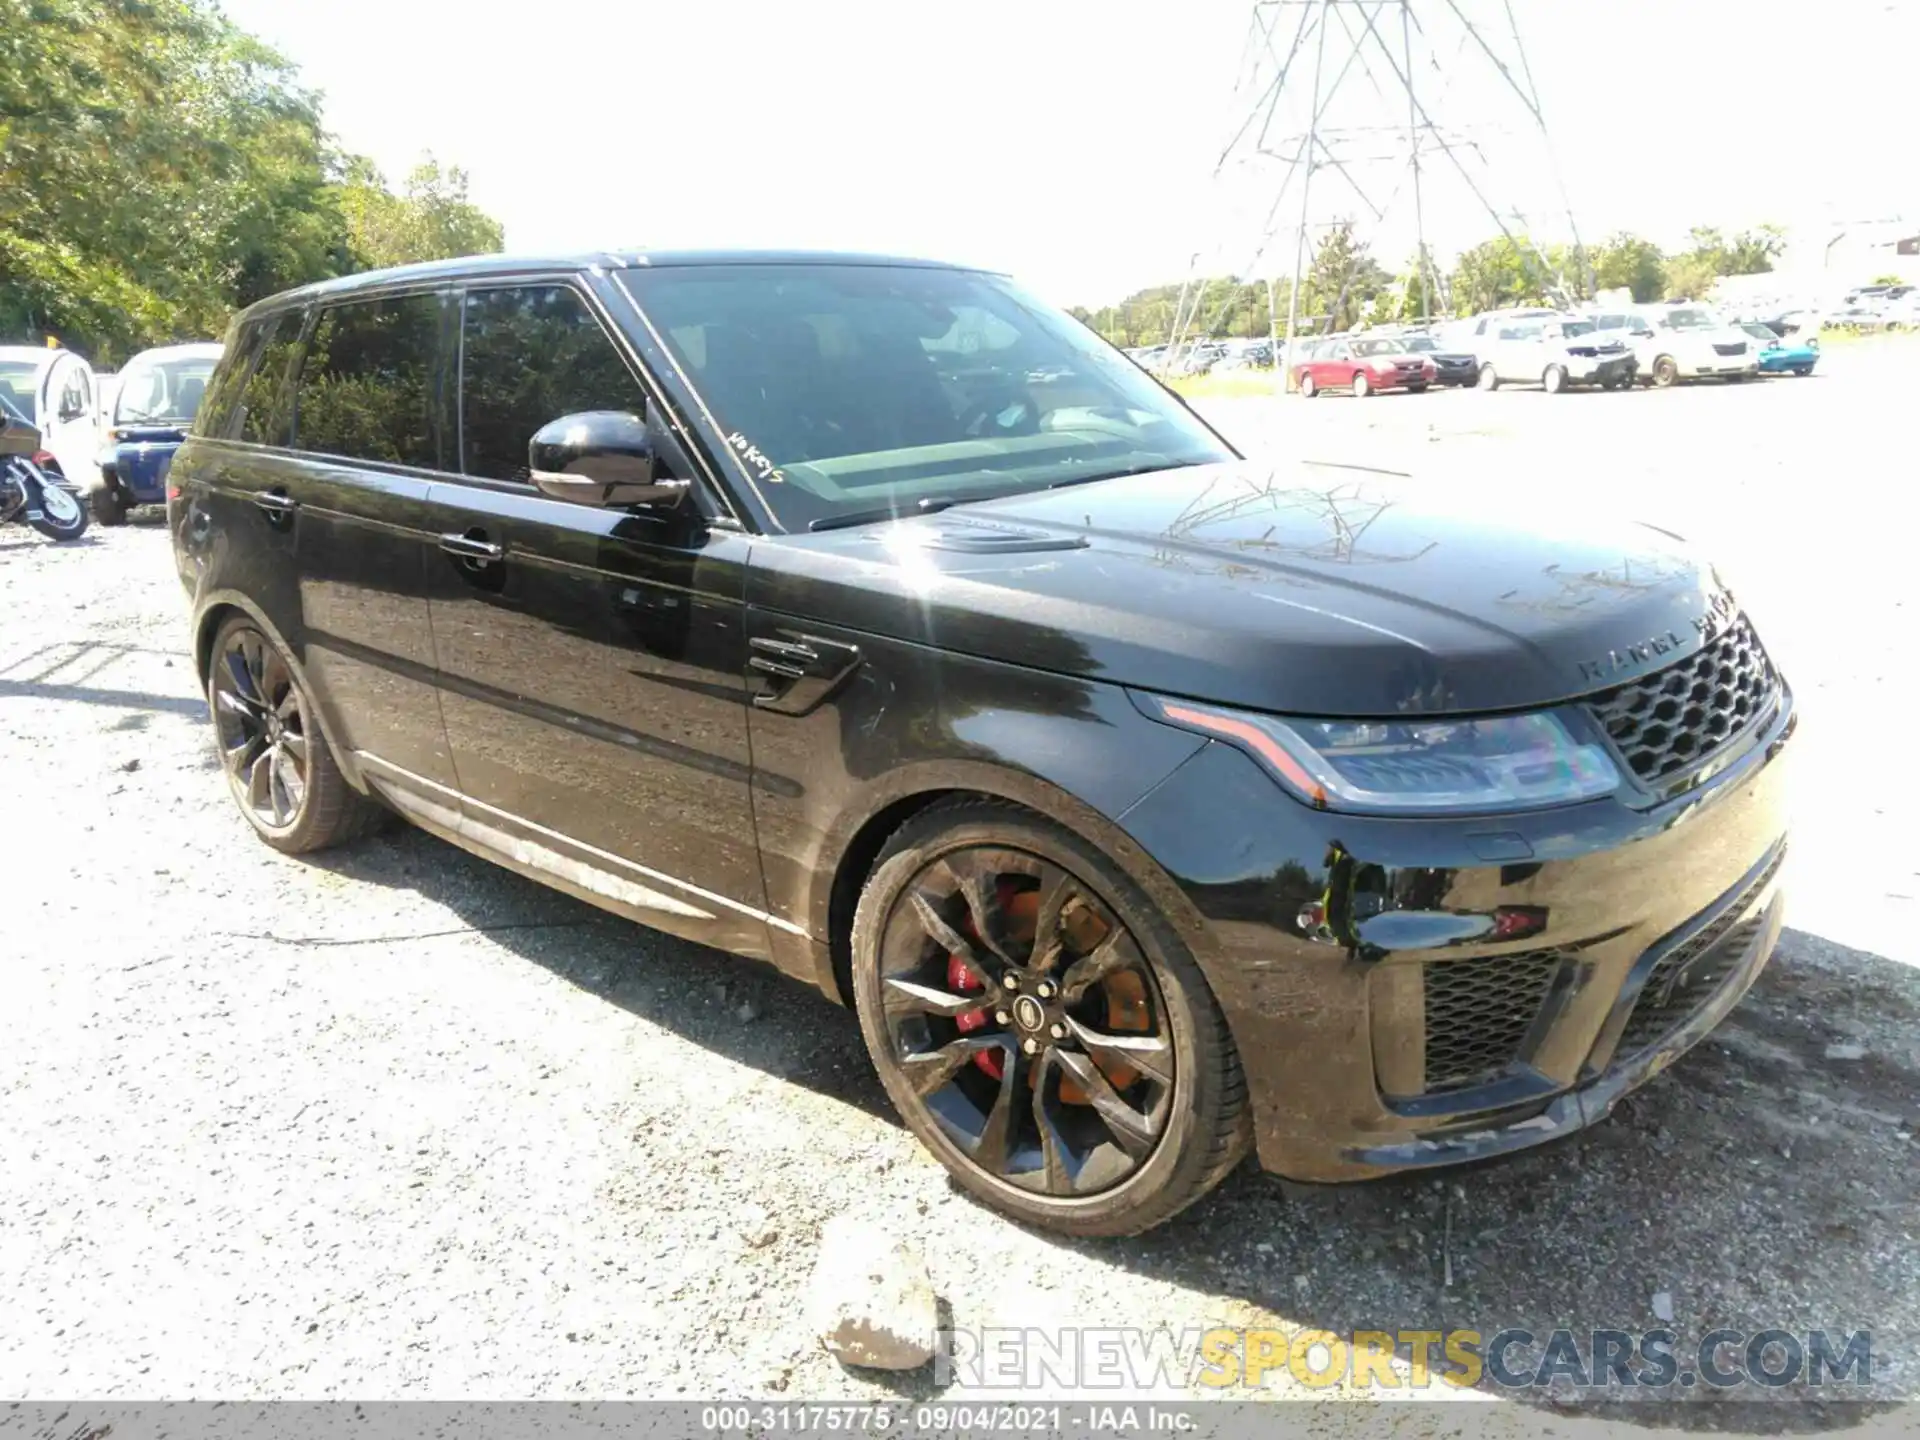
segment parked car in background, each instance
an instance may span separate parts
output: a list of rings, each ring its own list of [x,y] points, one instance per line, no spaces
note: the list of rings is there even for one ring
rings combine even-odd
[[[1410,353],[1422,355],[1434,365],[1437,383],[1456,386],[1468,386],[1476,383],[1478,367],[1475,355],[1469,351],[1448,349],[1430,332],[1411,332],[1399,337]]]
[[[1350,389],[1355,396],[1363,398],[1376,391],[1400,389],[1416,393],[1426,390],[1437,379],[1437,370],[1430,358],[1412,353],[1398,338],[1359,336],[1325,339],[1293,366],[1294,382],[1302,395],[1309,397],[1328,389]]]
[[[98,455],[99,478],[88,495],[94,517],[103,525],[121,525],[132,505],[164,503],[165,479],[173,457],[198,413],[208,382],[223,350],[218,341],[161,347],[140,353],[124,367],[103,448]]]
[[[1610,390],[1631,384],[1636,374],[1636,357],[1623,338],[1600,335],[1591,320],[1553,313],[1543,318],[1515,318],[1493,328],[1490,340],[1481,340],[1477,381],[1480,389],[1493,390],[1503,383],[1538,384],[1550,394],[1589,384]]]
[[[769,963],[852,1007],[886,1096],[963,1190],[1027,1224],[1079,1236],[1138,1233],[1197,1201],[1247,1157],[1298,1181],[1350,1181],[1518,1152],[1595,1124],[1724,1020],[1760,974],[1780,935],[1794,695],[1709,560],[1657,528],[1452,494],[1344,466],[1249,460],[1077,322],[996,274],[870,256],[634,253],[478,258],[355,276],[272,297],[245,312],[169,483],[168,522],[213,749],[241,821],[277,851],[304,854],[369,833],[387,805],[448,842],[655,929]],[[843,1187],[864,1183],[827,1133],[817,1163]],[[237,860],[214,853],[168,859],[215,883]],[[1029,393],[1023,375],[1056,364],[1075,378]],[[452,1086],[471,1056],[420,1057]],[[809,1026],[825,1012],[782,993]]]
[[[1791,373],[1802,376],[1811,374],[1819,357],[1817,339],[1779,336],[1767,325],[1757,322],[1749,322],[1740,327],[1754,340],[1759,349],[1759,365],[1762,373]]]
[[[1878,310],[1863,304],[1850,304],[1830,310],[1821,317],[1821,328],[1843,329],[1859,333],[1867,333],[1885,330],[1888,326],[1887,318]]]
[[[41,453],[34,458],[49,478],[82,495],[97,481],[96,454],[98,443],[95,379],[91,368],[80,356],[63,348],[0,345],[0,392],[41,431]]]
[[[1745,380],[1759,374],[1758,353],[1748,333],[1724,320],[1712,308],[1697,304],[1674,304],[1595,313],[1590,317],[1600,333],[1624,335],[1635,352],[1640,382],[1658,387],[1670,386],[1680,380],[1717,377],[1732,381]]]
[[[1553,319],[1565,313],[1554,309],[1538,307],[1519,307],[1479,312],[1471,317],[1451,322],[1432,333],[1448,351],[1473,354],[1477,363],[1486,358],[1483,350],[1497,342],[1499,330],[1519,322]]]

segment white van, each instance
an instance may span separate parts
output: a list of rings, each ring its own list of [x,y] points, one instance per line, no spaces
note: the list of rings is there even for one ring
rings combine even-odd
[[[1759,374],[1759,350],[1745,332],[1721,318],[1714,310],[1695,302],[1596,312],[1589,316],[1600,333],[1623,336],[1634,350],[1642,383],[1664,388],[1682,379],[1721,377],[1731,381],[1743,381]]]
[[[74,489],[85,493],[97,482],[98,410],[93,371],[82,358],[66,349],[0,345],[0,390],[41,431],[43,451],[53,457],[51,465],[42,460],[42,468]]]

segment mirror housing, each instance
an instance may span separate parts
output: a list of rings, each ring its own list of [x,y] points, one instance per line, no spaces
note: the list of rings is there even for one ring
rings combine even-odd
[[[566,415],[543,426],[528,443],[532,484],[548,498],[604,509],[639,505],[672,505],[678,503],[690,489],[687,480],[657,478],[655,449],[645,420],[629,412],[593,411]]]

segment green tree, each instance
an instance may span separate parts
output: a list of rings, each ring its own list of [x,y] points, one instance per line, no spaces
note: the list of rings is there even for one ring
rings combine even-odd
[[[1303,282],[1298,329],[1329,333],[1352,329],[1376,299],[1391,286],[1392,278],[1371,255],[1367,243],[1356,238],[1351,220],[1337,222],[1321,240]]]
[[[358,157],[350,163],[339,196],[353,253],[365,265],[372,268],[500,251],[504,236],[500,224],[468,201],[468,174],[457,167],[442,168],[430,155],[409,174],[402,193],[394,194],[371,162]]]
[[[107,365],[148,344],[219,334],[233,308],[292,285],[349,271],[360,265],[345,207],[350,166],[327,138],[317,97],[300,86],[292,64],[226,20],[212,0],[0,0],[0,336],[33,339],[49,332]],[[434,169],[398,200],[419,212],[418,230],[432,244],[497,249],[499,228],[466,203],[464,175]]]
[[[1603,289],[1628,289],[1636,303],[1650,303],[1663,298],[1667,283],[1667,264],[1665,254],[1653,242],[1627,232],[1618,232],[1592,251],[1596,287]]]

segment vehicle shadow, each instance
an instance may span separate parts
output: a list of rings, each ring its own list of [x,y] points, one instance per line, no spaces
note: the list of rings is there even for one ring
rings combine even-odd
[[[1571,1330],[1590,1359],[1592,1330],[1671,1330],[1680,1373],[1695,1371],[1701,1338],[1713,1330],[1827,1332],[1838,1356],[1854,1331],[1870,1331],[1874,1387],[1910,1386],[1920,1360],[1920,1202],[1911,1176],[1920,1152],[1920,970],[1790,929],[1774,962],[1722,1030],[1598,1125],[1552,1147],[1468,1168],[1321,1191],[1282,1186],[1249,1164],[1189,1212],[1145,1236],[1102,1242],[1049,1239],[1089,1259],[1239,1303],[1236,1324],[1349,1332],[1526,1331],[1534,1338],[1502,1348],[1506,1373],[1533,1376],[1554,1331]],[[780,973],[626,923],[404,826],[356,848],[312,859],[341,876],[418,891],[513,952],[607,1002],[723,1056],[899,1123],[870,1067],[852,1014]],[[1579,1383],[1510,1388],[1483,1374],[1479,1390],[1556,1414],[1597,1413],[1629,1425],[1784,1434],[1850,1428],[1864,1415],[1852,1385],[1668,1389],[1680,1400],[1626,1398]],[[1745,1364],[1739,1344],[1717,1352],[1720,1366]]]

